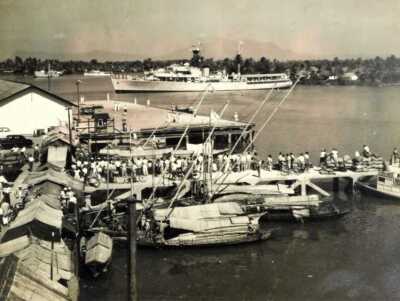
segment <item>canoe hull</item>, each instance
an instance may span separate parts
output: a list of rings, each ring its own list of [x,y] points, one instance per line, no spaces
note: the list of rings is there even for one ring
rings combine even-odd
[[[219,234],[198,234],[193,237],[193,239],[172,239],[160,241],[153,240],[152,238],[139,237],[138,244],[145,247],[166,248],[182,248],[205,247],[215,247],[236,245],[257,242],[266,240],[271,237],[272,231],[259,231],[254,233],[236,233],[228,234],[226,233],[218,235]]]
[[[370,185],[366,182],[359,181],[357,182],[356,183],[356,187],[363,193],[367,193],[373,195],[377,197],[389,199],[394,200],[400,200],[400,195],[388,192],[385,192],[381,191],[374,187]]]

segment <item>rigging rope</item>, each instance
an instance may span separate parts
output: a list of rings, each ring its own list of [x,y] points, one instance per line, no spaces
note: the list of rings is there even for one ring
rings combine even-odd
[[[200,155],[198,154],[194,160],[193,160],[189,169],[186,173],[184,178],[182,180],[177,190],[168,207],[168,209],[171,209],[169,213],[167,214],[166,219],[168,219],[171,214],[172,214],[174,206],[173,208],[172,206],[176,199],[185,182],[189,176],[191,174],[196,162],[197,158]],[[213,134],[216,128],[217,124],[216,123],[213,127],[204,143],[205,144],[207,144],[212,137]],[[229,100],[224,106],[220,114],[221,118],[229,104]]]
[[[282,99],[272,112],[267,119],[263,124],[256,134],[242,153],[245,153],[251,145],[253,145],[254,141],[257,139],[259,135],[266,126],[272,119],[273,117],[282,105],[286,100],[297,84],[300,80],[301,78],[300,76],[288,91],[287,93]],[[212,194],[211,199],[216,193],[222,191],[218,188],[220,188],[228,176],[232,171],[232,169],[225,174],[223,174],[224,178],[223,179],[218,185]],[[222,176],[216,181],[216,182],[221,179]]]

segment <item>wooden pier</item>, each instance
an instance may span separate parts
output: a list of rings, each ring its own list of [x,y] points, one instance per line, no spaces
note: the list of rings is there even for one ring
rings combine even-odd
[[[378,170],[371,170],[358,172],[349,170],[345,171],[337,171],[329,173],[314,169],[310,169],[302,173],[288,173],[276,170],[268,171],[262,169],[259,176],[258,171],[252,170],[241,172],[231,173],[226,176],[221,172],[213,174],[214,184],[223,184],[220,186],[226,186],[230,184],[246,183],[250,185],[258,185],[261,183],[283,183],[288,184],[291,189],[295,189],[300,187],[301,195],[306,195],[307,187],[312,189],[324,196],[329,196],[330,194],[315,184],[314,182],[329,180],[333,180],[333,190],[338,192],[339,188],[340,179],[347,181],[347,187],[352,189],[357,181],[362,177],[375,176],[378,174]]]
[[[228,174],[221,172],[215,172],[206,176],[208,184],[209,191],[223,193],[242,192],[266,194],[277,192],[292,194],[296,189],[300,189],[300,195],[307,195],[307,187],[324,196],[328,196],[331,194],[314,183],[317,182],[331,180],[333,183],[333,191],[338,191],[340,187],[340,181],[346,181],[346,187],[351,192],[358,179],[365,177],[377,176],[379,170],[359,171],[361,172],[349,171],[339,171],[331,173],[324,173],[315,169],[311,169],[302,173],[286,173],[275,170],[271,171],[261,170],[260,177],[257,170],[250,170],[239,172],[232,172]],[[150,189],[154,187],[169,187],[175,185],[179,186],[181,178],[173,179],[165,177],[148,175],[140,177],[140,181],[133,184],[133,191],[136,198],[140,200],[145,189]],[[132,184],[128,183],[102,183],[97,187],[86,187],[86,192],[89,193],[99,190],[130,190]],[[195,179],[202,180],[204,174],[199,174]],[[239,191],[234,187],[240,187]],[[274,184],[276,189],[271,188]],[[122,198],[122,195],[116,198]]]

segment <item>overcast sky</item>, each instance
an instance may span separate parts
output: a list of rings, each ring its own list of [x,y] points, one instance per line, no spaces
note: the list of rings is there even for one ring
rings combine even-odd
[[[305,53],[320,57],[344,56],[349,57],[385,55],[391,54],[400,55],[400,0],[195,0],[29,0],[0,0],[0,59],[11,57],[20,52],[79,53],[94,51],[103,51],[121,53],[146,53],[150,48],[160,52],[166,51],[165,44],[171,52],[175,45],[191,45],[195,42],[224,38],[274,43],[280,47],[298,53]]]

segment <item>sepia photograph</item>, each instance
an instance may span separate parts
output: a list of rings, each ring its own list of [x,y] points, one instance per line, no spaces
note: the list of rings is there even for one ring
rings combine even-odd
[[[396,0],[196,0],[0,0],[0,301],[210,301],[400,301],[400,99],[400,2]]]

